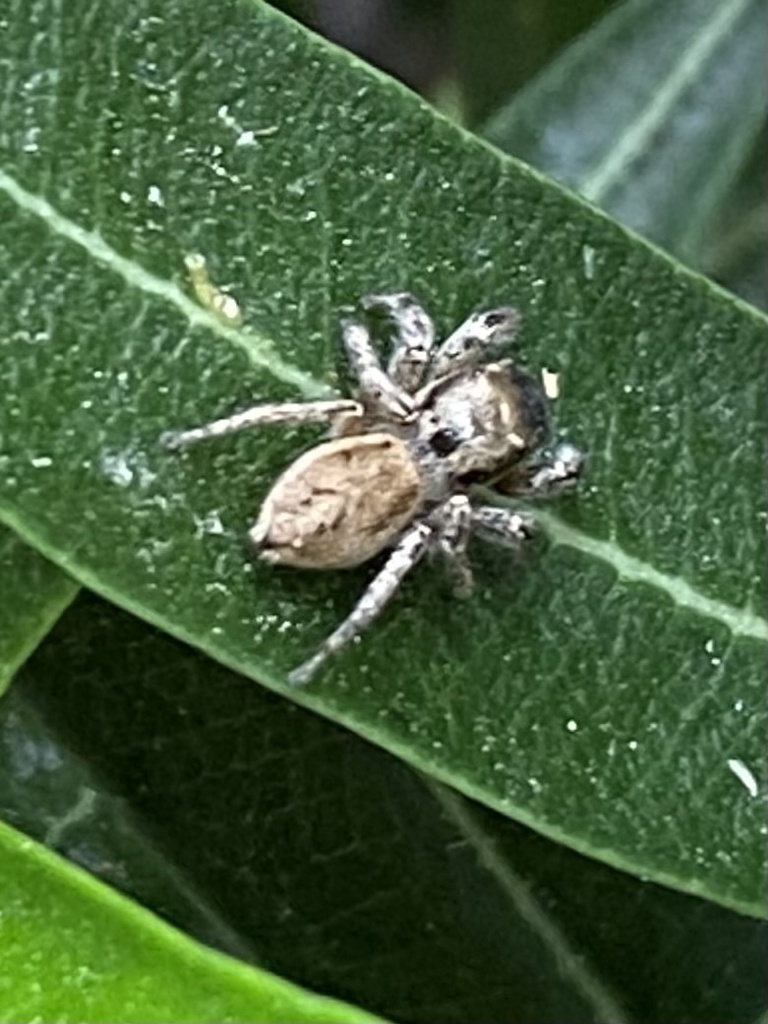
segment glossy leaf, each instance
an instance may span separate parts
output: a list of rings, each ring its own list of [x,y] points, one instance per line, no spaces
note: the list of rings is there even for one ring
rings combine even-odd
[[[5,597],[0,603],[0,695],[6,687],[14,673],[45,635],[74,597],[78,588],[74,581],[37,552],[24,543],[10,530],[0,527],[0,589]]]
[[[311,988],[345,998],[395,1020],[451,1024],[479,1021],[569,1022],[738,1024],[753,1021],[765,1006],[764,965],[768,925],[636,879],[581,857],[413,773],[397,760],[344,730],[213,664],[202,655],[92,597],[82,597],[21,673],[0,710],[0,803],[7,817],[204,940]]]
[[[248,566],[241,542],[245,527],[271,478],[312,435],[263,431],[171,457],[157,442],[164,428],[201,421],[252,400],[315,390],[337,381],[336,311],[370,289],[410,287],[427,301],[445,329],[473,307],[515,299],[525,314],[525,358],[563,371],[562,423],[590,453],[590,479],[579,495],[540,517],[553,546],[539,545],[522,564],[477,547],[478,595],[463,606],[453,602],[439,566],[419,572],[370,636],[306,693],[289,695],[354,729],[431,775],[569,845],[623,868],[746,910],[758,910],[762,885],[762,673],[768,628],[760,614],[762,533],[760,364],[765,321],[561,191],[449,125],[408,93],[259,4],[222,9],[140,3],[128,9],[106,0],[95,6],[67,5],[55,40],[24,14],[10,30],[18,49],[14,85],[32,82],[30,105],[11,109],[0,171],[0,214],[9,226],[0,332],[5,349],[0,516],[30,542],[100,593],[272,688],[347,610],[371,572],[311,576]],[[199,251],[242,306],[249,329],[227,328],[195,306],[179,288],[184,254]],[[121,38],[120,48],[93,49],[81,29],[86,12],[97,38]]]
[[[765,283],[768,266],[768,190],[765,174],[765,154],[768,138],[767,122],[727,202],[719,214],[718,220],[702,258],[702,263],[708,274],[745,300],[764,310],[768,304]]]
[[[475,0],[471,3],[450,0],[452,11],[452,48],[463,101],[469,122],[474,126],[484,120],[513,92],[549,63],[560,58],[558,52],[574,36],[582,32],[611,7],[610,0],[537,0],[533,3],[511,3],[506,0]]]
[[[0,822],[0,876],[3,880],[3,912],[0,918],[0,941],[3,951],[3,970],[0,976],[0,1020],[112,1021],[117,1020],[212,1022],[246,1021],[277,1022],[357,1022],[375,1019],[360,1011],[305,992],[282,980],[203,948],[65,861]]]
[[[698,259],[702,246],[709,243],[715,214],[735,179],[768,109],[768,85],[763,70],[768,37],[768,23],[761,0],[727,0],[714,4],[706,0],[627,0],[576,42],[489,120],[482,132],[493,143],[555,177],[639,232],[689,259]]]

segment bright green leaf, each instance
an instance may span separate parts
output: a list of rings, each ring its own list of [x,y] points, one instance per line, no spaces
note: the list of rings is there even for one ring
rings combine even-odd
[[[0,822],[0,876],[3,880],[3,906],[0,918],[0,947],[3,951],[3,970],[0,974],[0,1021],[38,1020],[65,1021],[228,1022],[232,1021],[287,1022],[362,1022],[376,1019],[361,1011],[304,991],[283,980],[204,948],[99,882]]]
[[[686,1019],[705,1024],[753,1020],[765,1006],[765,923],[633,878],[578,855],[417,775],[389,755],[337,726],[266,691],[91,595],[84,594],[22,671],[0,710],[0,804],[10,819],[166,916],[195,936],[308,987],[366,1006],[388,1017],[427,1024],[464,1024],[468,1021],[584,1022],[662,1024]]]
[[[0,695],[4,690],[14,673],[39,643],[77,593],[77,584],[34,550],[25,544],[10,530],[0,526],[0,591],[3,595],[0,605]]]
[[[0,516],[80,581],[272,688],[347,611],[371,572],[309,575],[248,566],[241,538],[267,483],[312,435],[262,431],[172,457],[158,445],[159,433],[271,396],[335,382],[337,310],[370,289],[408,287],[424,298],[446,328],[473,307],[514,299],[525,313],[525,358],[564,371],[561,421],[590,454],[589,478],[581,493],[540,518],[555,547],[538,547],[522,564],[477,546],[478,595],[465,605],[453,602],[440,567],[421,570],[366,640],[298,699],[356,730],[429,774],[575,848],[642,875],[754,912],[762,900],[762,676],[768,627],[762,616],[761,378],[764,320],[554,187],[454,128],[408,93],[258,3],[223,10],[206,5],[119,4],[68,4],[54,36],[24,10],[9,30],[16,49],[14,89],[29,81],[29,104],[9,107],[0,176],[0,208],[10,242],[2,251],[0,339],[14,359],[4,360]],[[236,332],[196,308],[179,287],[185,253],[205,253],[216,281],[235,295],[251,328]],[[121,43],[93,47],[93,37]]]
[[[493,116],[482,131],[486,139],[567,184],[624,223],[688,259],[697,257],[712,227],[712,217],[738,173],[768,109],[768,80],[763,72],[768,38],[768,25],[762,0],[676,0],[628,0],[599,22]]]

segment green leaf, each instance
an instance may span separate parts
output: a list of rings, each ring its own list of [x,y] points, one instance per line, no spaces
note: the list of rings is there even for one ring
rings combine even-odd
[[[768,133],[765,126],[720,214],[702,258],[702,263],[708,274],[726,286],[742,298],[765,310],[767,299],[765,291],[765,271],[768,264],[768,192],[765,175],[765,153],[768,142]]]
[[[0,604],[0,696],[14,673],[36,647],[74,597],[78,589],[76,583],[37,552],[25,544],[10,530],[0,527],[0,586],[5,597]]]
[[[566,0],[539,0],[535,2],[511,3],[506,0],[475,0],[471,3],[452,0],[452,52],[460,79],[465,108],[473,125],[486,118],[513,91],[556,57],[556,53],[574,36],[586,29],[589,24],[611,7],[610,0],[579,0],[579,4]]]
[[[273,689],[349,609],[371,572],[310,575],[248,566],[241,537],[271,479],[313,434],[263,431],[172,456],[157,441],[163,429],[199,422],[251,401],[288,395],[336,382],[336,312],[365,291],[407,287],[423,297],[446,329],[470,309],[513,299],[524,311],[526,360],[563,371],[562,424],[590,453],[589,479],[580,494],[539,518],[554,544],[519,563],[476,546],[480,591],[470,603],[455,604],[439,567],[413,575],[396,607],[312,689],[290,696],[361,733],[432,776],[568,845],[635,873],[755,913],[762,904],[762,677],[768,626],[756,610],[762,599],[761,388],[764,320],[553,186],[448,124],[407,92],[258,3],[220,10],[205,4],[67,4],[54,37],[25,12],[9,30],[15,44],[14,85],[31,82],[29,104],[10,108],[2,154],[0,208],[9,241],[0,255],[5,292],[0,317],[3,383],[0,518],[88,586]],[[206,254],[215,280],[237,297],[250,328],[235,331],[196,307],[179,287],[185,253]],[[122,43],[94,50],[92,36]]]
[[[89,728],[95,714],[86,686],[77,686],[78,676],[65,676],[61,670],[74,667],[60,638],[74,620],[85,640],[81,645],[73,633],[71,637],[80,652],[96,649],[101,657],[99,672],[108,666],[107,678],[115,678],[115,666],[125,664],[121,649],[108,641],[120,639],[103,612],[104,607],[118,614],[114,606],[104,605],[100,614],[88,606],[93,597],[84,594],[47,643],[43,643],[0,705],[0,804],[3,819],[95,874],[100,879],[137,897],[142,903],[204,942],[253,963],[253,941],[241,939],[158,846],[156,836],[134,806],[136,786],[128,783],[119,794],[105,782],[113,772],[108,757],[96,765],[85,741],[69,740],[68,727],[83,728],[92,740],[102,738],[113,748],[129,735],[135,751],[134,763],[140,759],[146,733],[129,727],[126,720],[99,715],[101,727],[96,734]],[[29,696],[30,678],[55,686],[58,678],[74,682],[68,707],[59,707],[54,721],[38,710],[34,689]],[[127,671],[119,676],[124,685],[135,688],[137,680]],[[165,811],[157,823],[162,828],[174,820]],[[117,710],[116,701],[103,709],[97,697],[99,712]],[[130,722],[141,722],[141,716],[135,708]],[[34,668],[42,663],[46,668],[44,677]],[[99,675],[96,688],[103,692],[103,680]],[[114,726],[107,739],[107,721]],[[137,628],[149,629],[132,619]],[[169,656],[168,648],[157,652]],[[179,673],[187,667],[179,663]]]
[[[25,1019],[96,1022],[121,1020],[207,1022],[251,1021],[270,1022],[355,1022],[375,1020],[361,1011],[298,989],[289,983],[200,946],[107,887],[0,822],[0,875],[3,879],[3,911],[0,926],[4,970],[0,976],[1,1021]]]
[[[639,232],[688,259],[696,260],[712,229],[712,219],[738,173],[768,109],[768,81],[763,73],[768,29],[761,0],[724,0],[713,5],[709,0],[628,0],[599,22],[493,116],[484,127],[483,135],[501,148],[552,175]]]
[[[567,168],[551,166],[546,153],[525,150],[531,144],[530,121],[537,139],[556,106],[562,109],[572,138],[567,147],[580,146],[590,138],[601,93],[610,93],[615,108],[619,87],[627,92],[619,108],[630,121],[638,98],[636,78],[647,65],[648,54],[656,54],[656,23],[668,5],[656,10],[637,3],[602,25],[490,122],[489,134],[498,133],[497,144],[529,160],[568,182]],[[665,235],[656,221],[668,219],[670,209],[688,211],[683,224],[676,225],[683,238],[668,234],[665,240],[671,250],[691,248],[691,231],[701,241],[722,194],[749,133],[761,95],[752,85],[760,81],[759,66],[761,52],[753,40],[746,53],[738,52],[735,66],[741,73],[727,95],[719,94],[720,103],[707,133],[697,133],[693,144],[679,132],[667,144],[677,171],[686,160],[688,173],[672,175],[665,191],[655,185],[646,197],[642,229],[652,237]],[[533,20],[503,3],[498,10],[491,4],[481,17],[475,5],[470,16],[462,4],[456,9],[459,63],[465,70],[465,95],[471,95],[473,107],[484,104],[506,84],[507,90],[561,41],[578,30],[588,12],[583,8],[538,5]],[[748,243],[762,227],[762,209],[727,230],[723,250],[705,260],[708,271],[724,276],[736,293],[761,306],[764,257],[759,247]],[[589,97],[574,110],[574,99],[583,81],[591,81],[594,68],[605,64],[597,58],[607,45],[628,51],[623,61],[611,60],[611,68],[620,63],[623,77],[603,80]],[[54,610],[67,589],[66,576],[56,576],[51,566],[45,566],[46,585],[33,606],[44,615],[50,598]],[[6,659],[5,682],[35,641],[23,631],[17,639],[15,619],[0,639],[15,640],[13,657]],[[700,171],[704,161],[709,169],[704,188],[699,180],[693,194],[698,202],[697,217],[690,216],[688,179]],[[610,133],[603,139],[605,159],[612,159],[614,139]],[[31,555],[20,553],[17,571],[24,578]],[[683,35],[691,29],[684,9],[676,27]],[[446,94],[437,105],[445,112],[459,100]],[[498,46],[505,59],[494,60],[489,48]],[[510,61],[510,37],[516,46],[516,58]],[[6,608],[6,614],[16,616],[17,604]],[[677,117],[675,128],[685,127],[685,118]],[[295,16],[308,14],[296,3]],[[670,117],[680,114],[677,106],[666,114]],[[742,49],[747,35],[737,37]],[[679,51],[688,57],[685,45]],[[578,178],[571,183],[579,189]]]
[[[422,1022],[510,1021],[696,1022],[752,1021],[765,1006],[764,947],[768,925],[638,880],[582,857],[425,779],[370,744],[232,673],[92,596],[83,595],[24,669],[0,710],[0,804],[13,821],[132,894],[195,936],[307,986],[367,1006],[392,1019]]]

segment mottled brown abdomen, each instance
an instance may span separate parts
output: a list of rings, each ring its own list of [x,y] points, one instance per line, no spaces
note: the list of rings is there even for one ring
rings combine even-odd
[[[395,436],[383,432],[339,438],[319,445],[297,459],[279,478],[264,502],[257,521],[250,534],[263,560],[303,568],[328,569],[351,567],[367,561],[391,543],[415,515],[421,502],[421,483],[416,465],[405,443]]]

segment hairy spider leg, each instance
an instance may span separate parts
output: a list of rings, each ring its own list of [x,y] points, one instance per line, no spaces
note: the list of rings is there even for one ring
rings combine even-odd
[[[581,475],[585,464],[585,456],[576,446],[566,441],[560,441],[552,449],[545,461],[539,462],[530,467],[527,481],[515,491],[523,497],[548,498],[555,497],[574,486]]]
[[[474,523],[473,509],[466,495],[454,495],[430,513],[428,518],[417,523],[405,533],[393,550],[384,566],[368,587],[351,613],[324,641],[313,656],[288,675],[290,685],[299,686],[308,682],[329,657],[339,652],[367,628],[383,610],[398,590],[404,578],[430,548],[435,548],[447,557],[453,575],[456,597],[467,597],[471,592],[473,584],[472,572],[465,552]]]
[[[449,568],[453,577],[453,586],[455,597],[464,598],[471,596],[474,584],[473,575],[467,554],[467,547],[473,526],[473,511],[469,498],[465,495],[453,495],[430,516],[430,520],[437,528],[437,547],[447,557]]]
[[[517,548],[532,536],[534,531],[534,524],[532,516],[507,509],[491,506],[478,506],[471,509],[471,521],[472,529],[482,538],[489,541]]]
[[[431,318],[411,293],[371,294],[362,299],[361,306],[367,312],[382,312],[390,319],[395,330],[394,344],[387,366],[387,375],[409,393],[413,393],[422,381],[435,340],[435,327]]]
[[[360,397],[367,410],[380,411],[400,421],[408,419],[414,411],[414,403],[412,397],[398,384],[392,380],[382,368],[368,329],[361,323],[354,321],[348,321],[343,324],[342,333],[346,354],[359,385]]]
[[[351,613],[325,640],[314,655],[288,675],[288,682],[295,686],[306,684],[329,657],[342,649],[367,628],[386,606],[398,590],[405,576],[420,560],[428,548],[434,533],[434,528],[424,522],[419,522],[407,531],[393,550],[384,566],[370,584]]]
[[[467,368],[477,364],[485,353],[503,338],[511,339],[517,332],[520,322],[520,316],[517,310],[511,307],[501,307],[489,311],[474,313],[440,344],[433,356],[428,375],[428,380],[434,380]]]
[[[336,416],[362,415],[363,409],[359,402],[347,399],[333,399],[302,402],[270,403],[258,405],[224,418],[218,419],[201,426],[180,431],[168,431],[161,436],[161,442],[170,449],[178,449],[205,439],[227,435],[251,427],[276,424],[300,424],[333,420]]]

